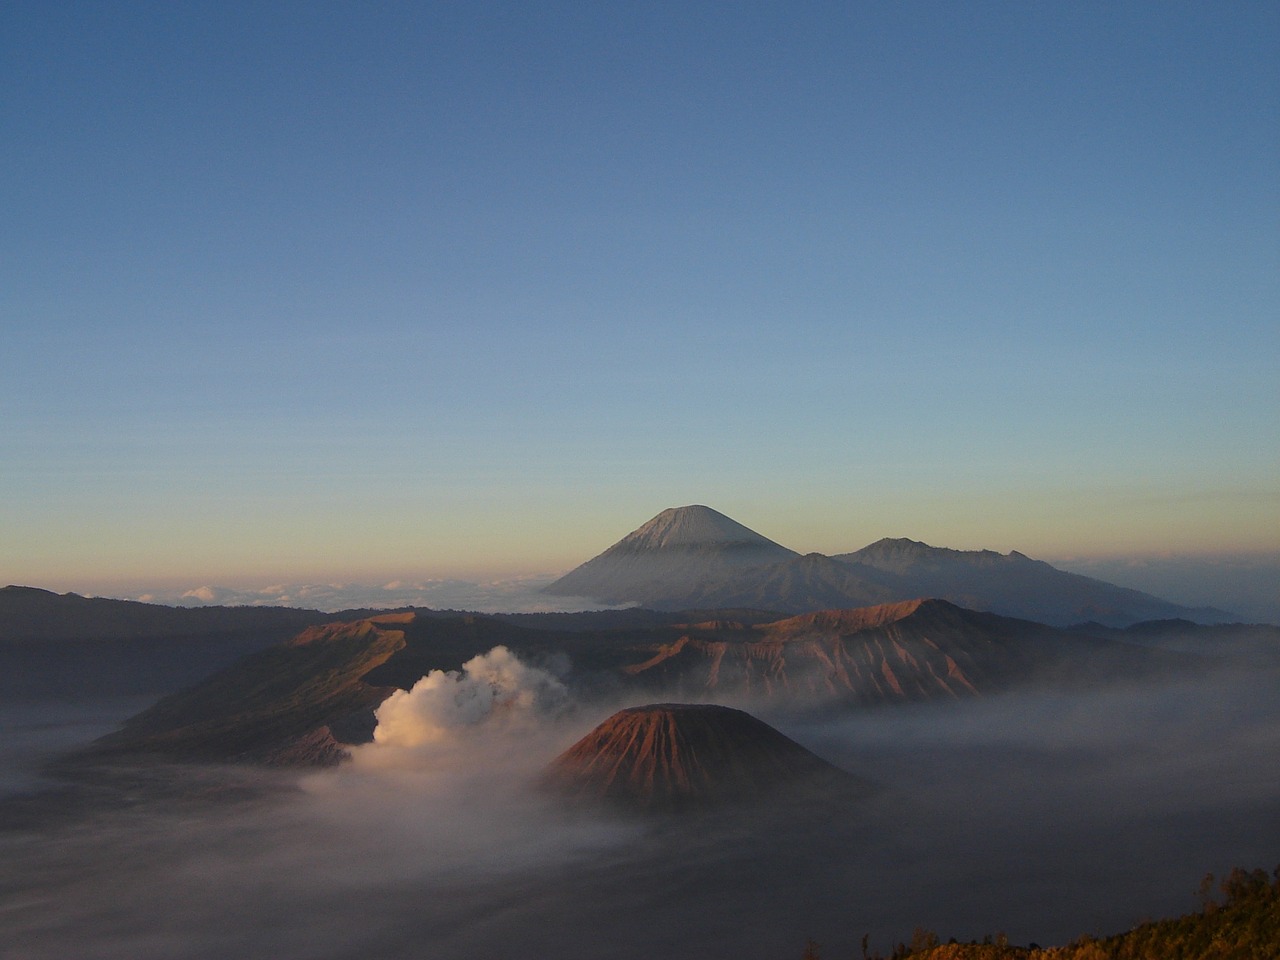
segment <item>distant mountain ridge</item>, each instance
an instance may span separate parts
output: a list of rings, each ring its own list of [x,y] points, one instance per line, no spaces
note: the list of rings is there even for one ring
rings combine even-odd
[[[1217,624],[1235,619],[1230,613],[1212,608],[1182,606],[1142,592],[1062,570],[1013,550],[1008,555],[989,550],[965,551],[935,547],[915,540],[885,538],[860,550],[833,556],[834,560],[876,570],[904,580],[917,595],[944,598],[963,606],[1064,626],[1091,620],[1115,627],[1148,620],[1181,618]]]
[[[920,599],[865,608],[817,611],[753,626],[717,622],[689,625],[675,642],[659,646],[648,660],[625,668],[636,681],[682,697],[763,697],[772,700],[866,706],[916,701],[951,700],[990,693],[1039,678],[1094,677],[1107,675],[1112,669],[1126,675],[1154,664],[1155,659],[1126,646],[1083,635],[1070,635],[1046,625],[961,608],[941,599]]]
[[[617,543],[548,586],[545,592],[563,596],[580,596],[611,603],[633,602],[657,610],[747,608],[793,613],[826,608],[851,608],[925,597],[939,598],[969,608],[1061,626],[1090,621],[1116,627],[1147,620],[1180,618],[1217,624],[1238,618],[1215,608],[1190,608],[1141,592],[1061,570],[1017,552],[964,551],[935,547],[915,540],[886,538],[853,552],[829,556],[813,553],[803,556],[702,505],[667,509]]]
[[[86,597],[74,593],[60,594],[34,587],[10,585],[0,588],[0,641],[30,642],[161,638],[169,640],[255,631],[268,637],[261,647],[285,638],[308,626],[332,618],[336,615],[293,607],[177,607],[130,600]]]
[[[806,710],[967,698],[1037,682],[1067,683],[1143,675],[1152,670],[1186,667],[1185,658],[1163,651],[961,608],[942,600],[915,600],[862,609],[813,612],[761,624],[727,620],[593,630],[533,629],[479,615],[439,616],[416,612],[385,613],[352,622],[314,625],[287,642],[254,654],[186,690],[163,699],[96,744],[89,754],[101,758],[138,753],[198,760],[312,764],[339,760],[346,744],[368,742],[373,732],[373,709],[396,689],[407,690],[431,670],[458,670],[464,662],[501,644],[531,664],[568,657],[573,669],[567,683],[589,697],[599,692],[612,699],[627,690],[648,699],[704,701],[731,698]]]
[[[158,694],[178,689],[230,664],[245,655],[283,641],[307,627],[335,619],[335,615],[312,610],[280,607],[215,607],[183,608],[123,600],[85,597],[72,593],[60,595],[38,588],[10,585],[0,589],[0,699],[66,696],[73,691],[76,697]]]

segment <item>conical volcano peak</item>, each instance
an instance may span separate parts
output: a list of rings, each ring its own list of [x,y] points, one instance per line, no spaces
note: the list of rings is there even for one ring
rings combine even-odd
[[[699,505],[690,505],[664,510],[620,541],[618,545],[636,549],[692,548],[743,544],[773,547],[790,554],[792,552],[710,507]]]
[[[545,588],[548,594],[589,597],[608,602],[637,602],[663,605],[700,582],[729,579],[742,570],[790,560],[797,554],[705,505],[694,505],[666,509],[599,555]]]
[[[939,598],[965,608],[1060,625],[1092,620],[1113,624],[1174,617],[1223,622],[1232,615],[1211,609],[1190,609],[1135,591],[1060,570],[1015,551],[1006,555],[990,550],[955,550],[905,538],[884,538],[853,553],[800,555],[703,504],[666,509],[601,553],[544,588],[548,594],[587,598],[606,603],[634,603],[660,610],[769,610],[784,614],[893,604],[923,597]],[[904,615],[903,611],[883,611],[890,619]],[[954,616],[934,609],[932,616]]]
[[[758,719],[742,711],[712,704],[661,703],[625,709],[613,715],[553,761],[544,778],[544,784],[579,800],[610,801],[641,808],[668,810],[752,800],[784,790],[848,791],[860,784],[853,778]]]

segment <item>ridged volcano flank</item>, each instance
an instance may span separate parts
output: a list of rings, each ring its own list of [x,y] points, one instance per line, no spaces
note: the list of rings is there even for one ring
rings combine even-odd
[[[695,505],[666,509],[599,555],[545,588],[549,594],[587,597],[606,602],[639,602],[643,604],[668,604],[672,597],[685,597],[691,586],[705,580],[717,580],[737,576],[741,571],[792,559],[798,555],[707,506]]]
[[[616,802],[644,809],[670,810],[757,799],[780,791],[798,790],[828,795],[858,789],[859,782],[756,718],[740,710],[717,705],[664,703],[626,709],[614,714],[552,762],[544,778],[547,785],[578,799]]]
[[[683,507],[666,509],[627,536],[615,546],[636,550],[695,549],[709,546],[722,547],[737,545],[771,548],[788,556],[795,555],[791,551],[711,508],[701,505],[691,505]]]
[[[924,607],[926,612],[949,608],[954,609],[953,605],[940,600],[915,599],[911,600],[850,609],[821,610],[780,620],[767,625],[770,634],[799,634],[808,635],[830,631],[842,634],[852,633],[896,622],[917,613]]]
[[[764,624],[708,629],[692,624],[674,641],[650,647],[651,657],[625,668],[630,677],[698,697],[768,696],[804,702],[829,698],[846,703],[873,704],[971,696],[995,690],[1080,655],[1080,641],[1044,625],[968,610],[939,599],[919,599],[858,609],[818,611]]]
[[[973,629],[975,625],[986,627],[1002,618],[967,610],[945,600],[925,598],[851,609],[816,611],[757,626],[756,631],[771,639],[784,640],[822,636],[849,636],[857,633],[900,624],[903,628],[932,629],[944,636]]]

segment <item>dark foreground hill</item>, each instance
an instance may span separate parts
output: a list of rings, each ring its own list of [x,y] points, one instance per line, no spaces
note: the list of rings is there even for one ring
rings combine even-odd
[[[545,588],[551,594],[581,596],[613,603],[631,602],[663,610],[739,607],[799,613],[822,609],[859,607],[925,597],[943,598],[960,606],[1061,626],[1090,621],[1118,627],[1150,619],[1184,618],[1209,624],[1236,620],[1231,614],[1210,608],[1189,608],[1134,590],[1060,570],[1015,551],[1005,555],[988,550],[964,551],[939,548],[908,539],[884,539],[857,551],[827,557],[820,554],[801,556],[706,506],[668,508],[599,555]]]
[[[728,803],[747,803],[767,798],[838,798],[855,796],[865,788],[859,781],[758,719],[741,710],[709,704],[662,703],[625,709],[611,716],[550,763],[543,779],[544,786],[573,800],[603,802],[639,809],[662,811],[712,807]]]
[[[918,928],[910,943],[901,943],[890,953],[890,960],[904,960],[907,956],[921,960],[1273,960],[1280,955],[1280,866],[1270,877],[1262,870],[1235,869],[1222,880],[1220,887],[1226,898],[1221,904],[1211,896],[1213,875],[1206,876],[1202,890],[1205,902],[1202,910],[1171,919],[1144,922],[1123,933],[1103,937],[1083,936],[1067,945],[1051,947],[1009,945],[1002,936],[988,937],[984,943],[940,943],[934,933]],[[820,960],[821,948],[811,941],[803,956],[809,960]],[[863,956],[871,960],[884,960],[882,953],[868,953],[864,944]]]
[[[8,586],[0,589],[0,699],[110,696],[168,692],[194,682],[252,652],[276,645],[310,626],[335,619],[335,615],[312,610],[277,607],[212,607],[182,608],[131,601],[57,594],[32,587]]]

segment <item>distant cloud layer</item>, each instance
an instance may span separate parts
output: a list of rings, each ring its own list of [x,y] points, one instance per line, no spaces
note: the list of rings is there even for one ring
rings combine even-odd
[[[1280,623],[1280,552],[1216,556],[1179,557],[1067,558],[1049,561],[1062,569],[1143,591],[1189,606],[1206,605],[1229,611],[1250,622]]]
[[[301,607],[329,611],[361,608],[392,609],[410,606],[494,613],[569,612],[609,608],[586,598],[550,596],[540,590],[556,578],[549,575],[537,575],[482,582],[447,579],[396,579],[380,584],[350,582],[310,583],[277,583],[256,588],[203,585],[184,590],[156,590],[134,595],[132,599],[181,606],[226,605]],[[1047,558],[1061,569],[1147,592],[1164,599],[1190,606],[1210,606],[1229,611],[1250,622],[1280,623],[1280,553],[1215,557]]]
[[[286,584],[277,583],[259,588],[237,588],[205,585],[182,591],[151,591],[134,596],[140,601],[183,606],[223,605],[228,606],[286,606],[332,611],[357,608],[392,609],[412,606],[439,609],[461,609],[480,612],[568,612],[607,608],[584,598],[549,596],[539,591],[555,578],[549,576],[532,576],[481,583],[452,579],[394,580],[380,585],[350,582]]]

